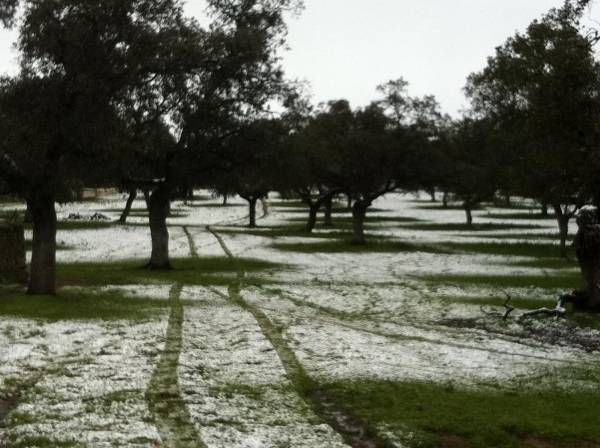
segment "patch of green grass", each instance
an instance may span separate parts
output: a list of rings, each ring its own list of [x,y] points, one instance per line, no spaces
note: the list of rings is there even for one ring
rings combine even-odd
[[[99,209],[98,212],[103,213],[119,213],[119,214],[123,212],[124,207],[120,208],[107,208]],[[144,208],[132,208],[131,211],[133,213],[140,213],[147,212],[147,208],[143,207]]]
[[[558,244],[544,243],[539,244],[533,243],[488,243],[450,242],[443,245],[455,251],[469,252],[474,253],[492,255],[513,256],[543,258],[557,258],[560,254],[560,249]],[[569,247],[568,254],[570,257],[574,257],[574,249]]]
[[[449,210],[464,210],[464,207],[460,204],[452,203],[445,207],[444,207],[442,203],[433,203],[429,202],[429,204],[421,205],[417,205],[416,208],[424,210],[436,210],[440,211]],[[472,208],[473,211],[479,210],[483,210],[485,208],[482,206]]]
[[[465,223],[418,223],[414,224],[410,224],[401,226],[404,228],[415,230],[440,231],[466,231],[470,232],[477,231],[488,231],[514,229],[533,229],[540,228],[540,226],[534,225],[506,224],[492,224],[488,223],[480,224],[474,224],[470,226]]]
[[[559,241],[557,232],[535,233],[522,233],[516,232],[514,233],[506,233],[488,234],[484,234],[476,235],[480,238],[489,239],[504,239],[527,240],[552,240]],[[573,236],[571,235],[568,240],[569,242],[573,240]],[[461,236],[466,236],[464,235],[458,235]]]
[[[600,394],[596,391],[585,391],[569,393],[556,391],[539,392],[471,390],[461,389],[453,386],[416,382],[355,381],[334,383],[326,386],[327,390],[346,408],[374,425],[393,428],[404,434],[414,433],[414,438],[405,441],[413,446],[428,448],[444,446],[462,446],[474,448],[487,448],[492,447],[515,448],[537,446],[528,444],[533,438],[544,442],[538,446],[553,448],[582,447],[589,443],[600,444],[600,427],[597,423],[597,416],[600,411]],[[444,442],[451,439],[459,440],[462,444],[448,445]]]
[[[511,262],[510,265],[512,266],[529,268],[550,269],[569,269],[578,268],[578,264],[576,260],[572,258],[567,259],[563,258],[542,258],[534,260],[522,261]]]
[[[444,248],[432,245],[406,243],[406,242],[381,239],[371,236],[368,243],[364,245],[353,244],[350,240],[338,240],[318,242],[302,243],[275,243],[272,246],[279,250],[284,251],[304,253],[344,253],[348,252],[361,253],[367,253],[378,252],[382,253],[411,252],[448,253]]]
[[[252,229],[245,227],[225,227],[219,229],[219,233],[226,234],[243,234],[255,236],[260,236],[268,238],[274,238],[297,237],[304,238],[327,239],[333,239],[352,238],[352,233],[343,229],[329,228],[324,232],[325,228],[321,226],[316,227],[312,233],[308,233],[305,228],[295,224],[290,225],[268,226],[262,226]]]
[[[148,218],[150,213],[146,210],[141,210],[139,211],[132,211],[129,216],[132,217]],[[190,215],[186,213],[181,211],[173,211],[168,215],[167,219],[171,218],[184,218],[189,216]]]
[[[86,446],[84,443],[72,441],[60,441],[52,439],[45,437],[38,437],[28,436],[24,437],[10,441],[10,447],[13,448],[85,448]]]
[[[68,245],[63,242],[57,241],[57,250],[67,251],[70,250],[75,250],[75,247],[71,246]],[[32,250],[32,240],[27,239],[26,241],[25,239],[25,248],[28,252]]]
[[[0,298],[0,315],[32,319],[38,319],[54,321],[73,320],[138,320],[150,318],[157,312],[168,306],[168,300],[159,300],[127,297],[117,292],[102,292],[101,291],[71,290],[60,290],[58,296],[31,296],[19,291],[4,291]]]
[[[415,223],[420,221],[418,218],[397,216],[373,215],[367,215],[365,219],[365,228],[373,228],[375,224],[387,223],[392,224]],[[351,216],[334,217],[333,218],[333,228],[352,229],[353,221]],[[297,217],[289,218],[288,221],[293,224],[302,223],[306,223],[308,218],[308,213],[306,217]],[[324,220],[320,216],[317,224],[317,228],[323,228],[322,221]]]
[[[506,301],[505,297],[474,298],[472,297],[451,297],[446,299],[453,303],[459,303],[469,305],[474,305],[478,306],[482,305],[486,306],[503,308]],[[513,298],[510,302],[510,306],[511,306],[517,309],[530,310],[545,307],[553,308],[556,303],[554,300],[544,300],[525,298]]]
[[[434,284],[463,286],[480,285],[485,285],[498,288],[520,287],[524,288],[531,287],[571,290],[580,287],[582,282],[581,275],[577,272],[567,272],[558,274],[533,276],[535,275],[515,276],[517,275],[451,275],[429,276],[423,278]]]
[[[542,213],[536,210],[536,211],[525,212],[505,213],[493,213],[491,212],[485,215],[482,215],[482,217],[493,219],[518,220],[546,220],[555,221],[554,215],[550,214],[547,216],[542,215]]]
[[[61,221],[57,223],[57,230],[84,230],[105,229],[109,228],[115,225],[116,223],[112,221],[88,221],[83,220],[79,221]],[[26,228],[30,229],[32,224],[26,224]]]
[[[177,282],[189,285],[226,285],[230,283],[233,274],[237,273],[240,268],[250,274],[269,270],[290,268],[289,266],[253,259],[237,259],[233,261],[227,257],[209,257],[205,258],[172,259],[172,269],[163,271],[151,270],[143,268],[143,262],[139,260],[107,263],[82,263],[60,264],[57,270],[57,275],[60,283],[68,285],[116,285],[164,283],[172,283]],[[259,283],[267,280],[254,278],[250,275],[247,279],[248,283]]]

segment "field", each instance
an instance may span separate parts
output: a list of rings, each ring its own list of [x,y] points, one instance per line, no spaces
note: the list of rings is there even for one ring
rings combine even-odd
[[[138,200],[127,225],[115,224],[125,200],[121,196],[59,206],[59,297],[27,297],[18,286],[0,286],[0,448],[85,447],[335,448],[344,447],[584,447],[600,447],[600,320],[572,312],[565,320],[517,320],[520,312],[544,306],[552,307],[558,295],[578,287],[581,281],[575,260],[559,258],[555,221],[524,203],[510,208],[487,206],[475,212],[475,227],[464,226],[464,213],[457,207],[446,208],[415,196],[394,194],[377,201],[366,223],[370,242],[366,247],[350,245],[351,220],[342,204],[336,205],[333,229],[319,225],[311,237],[302,232],[307,213],[300,203],[273,198],[257,229],[245,228],[247,209],[239,199],[226,207],[204,195],[190,204],[175,201],[169,223],[173,271],[153,272],[141,269],[151,251],[145,206]],[[109,222],[65,222],[72,212],[87,217],[97,212],[111,218]],[[507,294],[517,309],[507,322],[501,319]],[[0,206],[3,214],[22,206],[8,203]]]

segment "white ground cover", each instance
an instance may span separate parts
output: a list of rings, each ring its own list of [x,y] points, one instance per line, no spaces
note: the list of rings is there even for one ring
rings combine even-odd
[[[217,239],[205,228],[210,224],[220,234],[233,255],[283,264],[287,267],[251,274],[265,281],[262,286],[247,286],[241,293],[247,302],[263,311],[279,330],[311,377],[323,382],[351,379],[422,380],[471,386],[498,384],[509,387],[540,380],[549,387],[569,387],[555,373],[599,364],[599,354],[565,342],[550,343],[512,334],[511,324],[496,331],[451,325],[454,320],[486,320],[480,306],[485,298],[503,296],[490,285],[442,285],[427,280],[428,276],[459,274],[476,275],[552,275],[560,271],[518,267],[508,263],[528,258],[461,253],[443,254],[420,252],[385,253],[301,253],[278,250],[272,243],[320,242],[328,240],[294,236],[274,239],[245,232],[246,204],[239,199],[223,208],[218,199],[187,204],[173,203],[174,218],[169,219],[172,258],[191,257],[189,234],[200,257],[226,256]],[[159,318],[141,322],[127,321],[55,322],[0,318],[0,392],[21,382],[30,383],[4,427],[0,429],[0,441],[40,438],[92,447],[128,446],[153,448],[168,445],[161,439],[145,398],[152,374],[165,345],[169,316],[165,311]],[[184,286],[180,297],[185,310],[178,373],[183,402],[199,435],[209,448],[345,447],[334,430],[320,421],[293,388],[277,353],[251,314],[228,299],[228,287],[211,288]],[[58,252],[59,262],[108,262],[134,259],[143,262],[150,254],[150,237],[139,199],[127,226],[60,231],[57,239],[69,248]],[[556,224],[553,220],[491,219],[487,213],[527,212],[522,210],[491,209],[475,212],[475,223],[531,224],[541,228],[469,232],[408,229],[399,222],[383,221],[375,224],[378,234],[413,243],[492,242],[546,242],[537,238],[528,239],[522,235],[545,233],[553,243]],[[430,210],[407,195],[390,195],[377,202],[374,216],[412,218],[434,223],[464,223],[462,210]],[[118,195],[100,201],[63,205],[58,212],[61,220],[76,212],[85,217],[99,212],[116,221],[125,198]],[[168,300],[171,285],[106,285],[104,289],[117,289],[132,297]],[[289,219],[306,216],[284,207],[271,207],[271,214],[259,222],[261,226],[289,225]],[[507,292],[514,297],[547,300],[561,291],[541,288],[510,288]],[[582,330],[590,337],[600,337],[596,330]],[[515,233],[514,239],[488,237]],[[472,298],[472,305],[454,298]]]
[[[148,447],[160,440],[155,428],[151,423],[144,395],[157,358],[162,350],[165,322],[161,320],[135,323],[129,321],[105,322],[41,322],[2,319],[0,324],[3,329],[0,339],[0,378],[2,382],[29,382],[31,386],[23,393],[15,410],[8,418],[9,429],[4,434],[0,430],[0,441],[8,440],[9,445],[36,446],[36,441],[51,446],[67,443],[79,443],[95,447],[112,447],[117,446]]]

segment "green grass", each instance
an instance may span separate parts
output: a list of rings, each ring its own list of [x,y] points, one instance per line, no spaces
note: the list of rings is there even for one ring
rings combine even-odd
[[[568,269],[579,268],[578,264],[576,260],[572,258],[568,259],[560,258],[541,258],[536,260],[511,262],[510,265],[512,266],[529,268],[550,269]]]
[[[481,448],[499,447],[516,448],[536,446],[565,448],[584,447],[586,442],[600,443],[600,426],[597,422],[597,416],[600,411],[600,392],[586,391],[569,393],[553,391],[542,392],[512,391],[463,390],[452,386],[414,382],[356,381],[329,384],[326,388],[344,407],[373,424],[393,428],[404,434],[414,433],[414,438],[404,441],[412,446],[427,448],[446,446]],[[546,444],[528,445],[526,441],[535,440]],[[455,445],[447,444],[454,439]]]
[[[74,250],[75,248],[74,246],[70,246],[65,244],[65,243],[57,241],[57,250],[67,251],[70,250]],[[26,241],[25,239],[25,247],[27,251],[31,251],[32,249],[32,240],[27,239]]]
[[[451,297],[447,299],[452,303],[457,303],[469,305],[497,307],[502,308],[506,301],[505,297],[474,298],[472,297]],[[522,298],[513,298],[510,302],[510,306],[511,306],[517,309],[530,310],[545,307],[553,308],[556,304],[556,300],[545,300]]]
[[[558,234],[557,232],[551,232],[541,233],[543,232],[525,233],[516,232],[514,233],[506,233],[488,234],[484,234],[476,235],[480,238],[489,239],[505,239],[528,240],[552,240],[559,241]],[[573,239],[573,235],[571,235],[568,240],[569,244]]]
[[[581,274],[577,272],[567,272],[563,273],[550,275],[526,275],[522,276],[508,275],[450,275],[428,276],[422,277],[431,283],[435,284],[444,285],[468,286],[475,285],[485,285],[498,288],[504,288],[515,287],[524,288],[533,287],[542,288],[572,290],[580,287],[582,282]]]
[[[112,221],[88,221],[83,220],[79,221],[61,221],[57,223],[57,230],[89,230],[106,229],[111,227],[115,225],[116,223]],[[26,224],[25,228],[31,229],[31,224]]]
[[[30,296],[23,292],[14,289],[10,290],[3,290],[0,296],[0,316],[6,316],[54,321],[73,320],[117,320],[121,319],[134,320],[146,319],[152,317],[159,311],[168,306],[168,301],[161,300],[127,297],[117,292],[99,292],[80,290],[60,290],[58,296]]]
[[[493,224],[489,223],[479,224],[476,223],[470,226],[465,223],[416,223],[414,224],[407,224],[402,226],[403,228],[415,230],[438,231],[489,231],[513,229],[535,229],[540,228],[540,226],[534,225],[504,224]]]
[[[334,227],[325,227],[321,225],[317,226],[312,233],[306,232],[305,227],[294,224],[289,225],[269,226],[262,226],[252,229],[245,227],[227,227],[219,228],[219,233],[226,234],[241,234],[271,238],[299,237],[300,238],[329,239],[348,239],[352,238],[352,233],[346,229],[338,229]],[[381,236],[377,236],[378,239],[384,239]]]
[[[66,285],[86,285],[91,286],[113,284],[111,285],[146,284],[161,284],[178,282],[189,285],[228,285],[239,268],[250,274],[268,270],[289,268],[289,266],[252,259],[236,259],[235,262],[226,257],[210,257],[206,258],[172,259],[173,270],[155,271],[143,268],[144,262],[140,260],[106,263],[81,263],[59,264],[57,271],[57,276],[60,283]],[[257,283],[266,282],[266,280],[248,276],[248,283]]]
[[[523,220],[544,220],[555,221],[554,215],[550,214],[548,216],[544,216],[538,211],[533,212],[528,212],[506,213],[489,213],[485,215],[482,215],[482,217],[493,219]]]
[[[282,251],[305,253],[374,253],[420,252],[437,253],[449,253],[443,248],[432,245],[421,245],[392,240],[378,239],[375,237],[366,237],[370,241],[365,245],[358,245],[354,244],[349,240],[342,240],[324,241],[305,243],[276,243],[271,246]]]
[[[365,219],[365,228],[380,228],[373,225],[377,224],[386,223],[392,224],[415,223],[420,221],[419,219],[412,217],[400,217],[388,216],[368,215]],[[351,216],[335,217],[334,215],[333,220],[333,227],[343,229],[352,229],[353,221]],[[297,217],[289,218],[288,221],[293,224],[306,223],[308,219],[308,213],[305,217]],[[320,215],[317,224],[317,228],[321,228],[323,219]]]
[[[558,258],[560,254],[560,249],[557,244],[545,243],[541,244],[529,243],[460,243],[450,242],[443,245],[455,251],[469,252],[481,254],[509,256],[531,257],[542,258]],[[568,247],[568,254],[571,259],[574,255],[574,248]]]

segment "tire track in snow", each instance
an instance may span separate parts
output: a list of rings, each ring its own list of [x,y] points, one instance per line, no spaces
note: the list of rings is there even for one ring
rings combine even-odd
[[[146,399],[164,447],[169,448],[207,448],[200,435],[191,421],[189,411],[183,399],[178,377],[178,371],[179,359],[182,348],[182,334],[184,318],[184,309],[180,299],[180,295],[183,287],[181,284],[175,284],[171,289],[169,298],[170,304],[170,313],[165,346],[164,350],[154,371],[146,392]]]
[[[367,423],[350,414],[347,410],[341,408],[329,393],[321,388],[308,374],[278,328],[259,307],[253,305],[245,300],[241,294],[244,284],[245,272],[238,266],[236,280],[229,285],[227,299],[253,315],[262,332],[274,348],[286,372],[288,378],[301,398],[306,402],[320,419],[325,422],[342,437],[347,444],[354,448],[390,448],[397,446],[378,433]],[[205,228],[217,239],[223,250],[232,261],[236,263],[236,258],[226,244],[223,238],[209,226]]]

